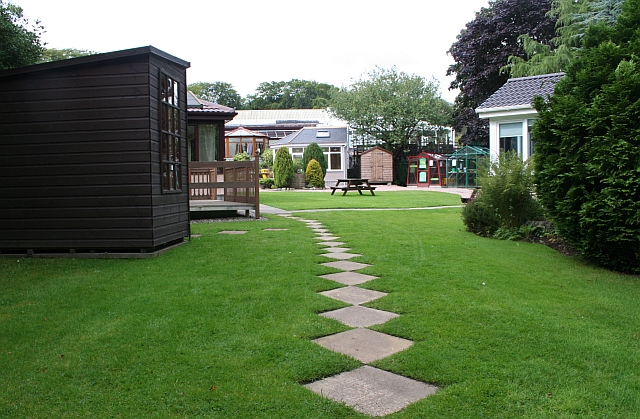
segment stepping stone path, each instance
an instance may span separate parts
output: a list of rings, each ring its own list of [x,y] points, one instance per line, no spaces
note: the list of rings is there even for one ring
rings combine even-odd
[[[302,221],[315,231],[320,245],[324,246],[327,253],[322,256],[337,260],[321,264],[343,271],[319,276],[347,286],[319,293],[326,296],[352,305],[348,307],[322,313],[321,316],[334,319],[354,328],[348,331],[315,339],[314,342],[330,350],[348,355],[366,364],[388,357],[411,346],[412,341],[378,332],[365,328],[374,325],[381,324],[400,315],[395,313],[363,307],[361,304],[386,296],[386,293],[360,288],[356,286],[378,277],[362,274],[356,271],[372,265],[347,260],[361,255],[347,252],[351,249],[342,247],[345,243],[341,242],[317,221],[287,215],[287,218]],[[412,403],[435,393],[437,387],[370,366],[366,365],[350,371],[305,385],[310,390],[325,397],[344,403],[359,412],[373,416],[382,416],[396,412]]]

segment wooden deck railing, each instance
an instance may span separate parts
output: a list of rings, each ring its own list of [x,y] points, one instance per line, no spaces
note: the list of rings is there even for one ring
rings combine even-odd
[[[217,200],[220,195],[225,202],[252,204],[256,214],[256,218],[259,218],[259,163],[257,159],[252,161],[241,161],[189,162],[189,187],[191,200]]]

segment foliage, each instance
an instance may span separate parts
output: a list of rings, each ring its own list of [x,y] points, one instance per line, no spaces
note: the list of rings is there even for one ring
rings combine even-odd
[[[40,39],[45,28],[36,20],[32,25],[27,18],[23,16],[23,9],[17,5],[0,0],[0,70],[36,64],[40,58],[44,49]]]
[[[259,179],[259,183],[262,188],[265,189],[270,189],[275,186],[274,185],[275,183],[273,178],[272,178],[266,177],[268,178],[263,178]]]
[[[260,166],[262,168],[268,168],[273,166],[274,160],[274,154],[272,149],[265,149],[262,153],[260,157],[261,161]]]
[[[75,58],[97,54],[97,52],[88,50],[76,49],[58,49],[52,48],[50,49],[46,49],[44,50],[40,59],[40,62],[50,62],[68,59]]]
[[[526,35],[521,36],[527,57],[515,56],[509,57],[508,64],[502,70],[510,72],[512,77],[520,77],[559,72],[566,70],[580,48],[587,28],[591,25],[603,23],[608,26],[614,26],[621,11],[624,0],[554,0],[552,9],[548,14],[557,18],[556,25],[558,35],[546,43],[542,41],[532,39]]]
[[[244,152],[242,152],[234,155],[233,160],[236,161],[246,161],[251,159],[251,157],[248,153]]]
[[[479,177],[478,182],[481,186],[481,193],[463,210],[463,220],[467,226],[468,230],[484,236],[492,236],[500,227],[506,231],[516,230],[527,222],[541,216],[541,206],[533,195],[534,189],[532,167],[531,162],[524,162],[515,151],[500,153],[497,161],[489,163],[489,167],[479,171]]]
[[[188,89],[195,94],[198,98],[225,106],[240,109],[244,106],[244,100],[238,93],[230,83],[218,81],[213,83],[205,82],[197,82],[188,85]]]
[[[463,134],[461,140],[463,144],[471,143],[488,146],[488,121],[479,119],[474,110],[506,82],[508,75],[500,72],[500,68],[505,65],[510,56],[526,56],[522,42],[518,37],[522,34],[526,34],[532,39],[545,42],[553,38],[555,20],[545,14],[550,10],[552,0],[502,0],[491,2],[488,8],[482,8],[460,33],[448,52],[456,62],[447,69],[447,75],[456,75],[450,85],[450,89],[461,89],[455,101],[454,120],[454,128]]]
[[[320,164],[316,159],[311,159],[308,164],[305,173],[306,180],[308,185],[312,187],[319,188],[325,188],[324,175]]]
[[[294,176],[294,167],[293,160],[291,155],[286,147],[282,147],[277,150],[275,155],[273,168],[274,176],[274,183],[276,188],[287,188],[291,186]]]
[[[411,139],[415,138],[420,130],[424,128],[450,125],[451,117],[451,105],[440,97],[436,80],[426,80],[420,76],[397,72],[396,68],[384,69],[378,67],[359,80],[355,81],[347,88],[340,89],[333,97],[330,111],[337,117],[348,122],[358,135],[374,139],[385,144],[383,145],[394,154],[394,178],[401,182],[406,181],[406,175],[398,173],[400,156]]]
[[[564,236],[586,257],[607,268],[640,273],[640,62],[640,0],[627,0],[614,29],[603,24],[590,27],[585,37],[584,47],[557,86],[554,95],[548,104],[539,97],[534,104],[541,116],[534,128],[536,143],[536,181],[538,185],[538,195],[551,217],[560,235]]]
[[[328,106],[331,95],[333,91],[338,90],[335,86],[328,84],[296,79],[293,79],[287,82],[283,81],[277,82],[263,82],[257,87],[255,95],[249,95],[247,98],[246,109],[323,109]]]
[[[322,170],[323,178],[326,176],[326,172],[328,168],[328,163],[325,155],[321,148],[317,143],[313,142],[306,147],[303,154],[303,159],[302,161],[303,167],[307,168],[310,161],[314,158],[320,165]]]

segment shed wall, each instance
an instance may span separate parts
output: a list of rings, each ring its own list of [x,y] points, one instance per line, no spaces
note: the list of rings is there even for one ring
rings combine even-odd
[[[0,77],[0,237],[0,252],[27,249],[54,251],[66,249],[87,250],[148,250],[179,239],[189,234],[186,141],[182,148],[184,193],[162,194],[161,187],[158,109],[159,67],[164,66],[184,87],[186,80],[185,70],[152,55],[137,55],[131,57]],[[186,136],[186,112],[183,112],[182,126]],[[186,110],[186,96],[181,94],[181,107]]]
[[[375,183],[389,183],[393,182],[393,157],[391,152],[376,147],[361,154],[361,177]]]

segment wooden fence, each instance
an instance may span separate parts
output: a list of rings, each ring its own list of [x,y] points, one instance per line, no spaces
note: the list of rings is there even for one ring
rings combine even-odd
[[[248,161],[189,162],[189,179],[190,201],[210,201],[208,206],[213,210],[217,207],[227,206],[233,208],[245,209],[252,208],[255,212],[256,218],[260,218],[259,209],[259,163],[257,159]]]

